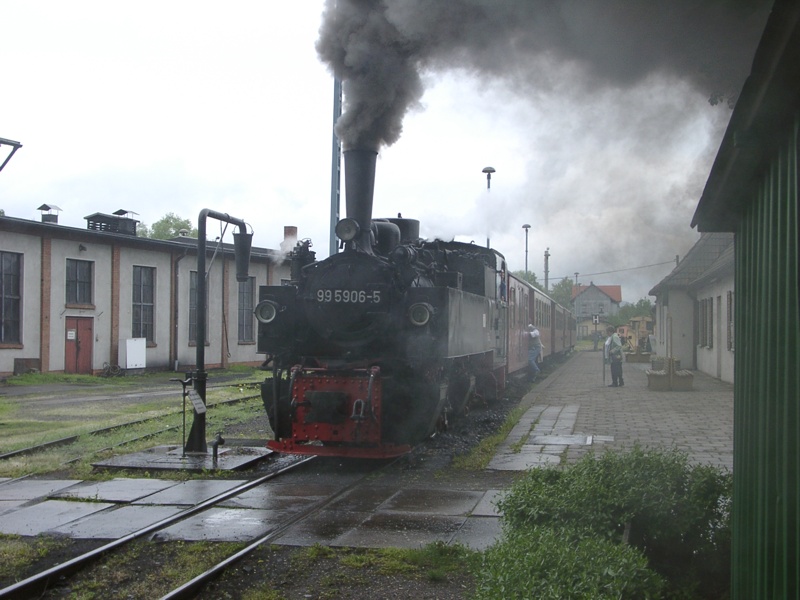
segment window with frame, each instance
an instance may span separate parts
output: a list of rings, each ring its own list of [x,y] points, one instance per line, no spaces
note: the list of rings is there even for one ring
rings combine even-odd
[[[254,325],[254,315],[255,277],[248,277],[247,281],[239,282],[238,299],[238,339],[240,343],[247,343],[255,341]]]
[[[22,281],[22,254],[6,252],[0,252],[0,343],[15,344],[21,343]]]
[[[70,304],[93,305],[93,262],[74,259],[67,259],[66,266],[66,303]]]
[[[706,346],[709,348],[713,348],[714,342],[714,329],[713,325],[714,311],[714,298],[712,297],[706,300],[707,305],[707,309],[706,314],[707,315],[706,324],[707,332],[706,337],[707,341]]]
[[[149,344],[154,342],[155,286],[156,269],[153,267],[133,266],[132,299],[132,338],[145,338]]]

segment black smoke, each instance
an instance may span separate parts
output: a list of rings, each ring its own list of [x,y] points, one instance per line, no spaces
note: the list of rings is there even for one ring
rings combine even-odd
[[[400,139],[404,114],[419,104],[424,90],[423,75],[451,69],[465,70],[484,80],[499,79],[523,94],[535,94],[561,88],[565,94],[591,94],[600,87],[629,87],[655,73],[678,77],[703,90],[711,102],[733,102],[749,69],[753,50],[759,37],[771,2],[763,0],[328,0],[317,46],[320,57],[344,84],[346,108],[335,130],[347,147],[381,148]]]

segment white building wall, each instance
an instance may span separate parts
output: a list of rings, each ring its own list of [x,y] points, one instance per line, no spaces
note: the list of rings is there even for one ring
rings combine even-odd
[[[103,363],[109,361],[111,342],[111,324],[112,308],[110,291],[112,252],[110,246],[62,239],[52,239],[50,315],[50,371],[62,371],[65,367],[66,323],[67,317],[86,317],[93,318],[92,369],[102,369]],[[66,300],[66,267],[67,259],[72,259],[93,262],[93,308],[79,308],[68,306]],[[25,311],[30,310],[26,304]],[[81,245],[86,249],[80,250]]]
[[[657,301],[657,309],[656,344],[654,350],[659,356],[679,359],[681,368],[694,369],[694,343],[693,339],[694,323],[694,301],[686,292],[673,289],[669,291],[668,306],[663,305],[663,298],[659,297]],[[671,338],[671,353],[669,346]]]
[[[733,291],[733,277],[718,280],[707,286],[696,290],[696,299],[711,299],[713,303],[713,334],[711,346],[697,346],[697,369],[709,375],[733,384],[734,370],[734,350],[728,350],[727,327],[727,305],[728,293]]]
[[[119,338],[121,344],[132,336],[133,270],[134,266],[155,268],[154,342],[147,344],[146,355],[146,368],[168,368],[170,352],[170,322],[171,256],[166,253],[126,248],[122,248],[120,254]]]

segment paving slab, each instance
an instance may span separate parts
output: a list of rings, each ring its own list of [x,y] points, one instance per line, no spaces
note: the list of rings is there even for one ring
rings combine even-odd
[[[25,500],[0,500],[0,514],[7,512],[29,502]]]
[[[179,484],[180,482],[154,479],[134,479],[116,478],[108,481],[94,481],[82,482],[67,489],[51,494],[52,498],[73,498],[116,503],[132,502],[146,497],[155,493]]]
[[[249,490],[222,502],[219,506],[234,508],[249,508],[271,510],[286,510],[290,512],[296,512],[334,493],[339,488],[333,485],[322,485],[311,488],[304,486],[276,486],[264,485]],[[308,493],[302,493],[305,488]]]
[[[80,483],[82,480],[47,480],[25,479],[6,483],[0,486],[0,500],[33,500],[37,498],[45,498],[59,491]]]
[[[323,510],[294,525],[276,537],[274,542],[278,544],[297,546],[312,546],[316,544],[328,545],[345,533],[357,527],[367,519],[372,513],[341,510]]]
[[[496,540],[500,538],[502,533],[502,523],[500,519],[489,517],[478,517],[472,516],[467,519],[449,541],[450,544],[458,543],[477,551],[483,551],[493,544]]]
[[[239,470],[251,467],[254,463],[263,459],[272,454],[272,450],[262,447],[235,446],[219,448],[217,459],[215,460],[211,451],[204,453],[185,453],[181,446],[159,446],[140,452],[116,456],[109,459],[92,464],[96,467],[110,469],[139,470],[183,470],[190,471]]]
[[[502,498],[506,491],[502,490],[492,489],[485,492],[471,513],[471,516],[476,517],[498,517],[502,514],[497,507],[497,502]]]
[[[60,500],[48,500],[29,506],[25,506],[11,511],[0,516],[0,533],[30,536],[34,536],[91,514],[110,508],[115,505],[108,503],[86,502],[79,502]]]
[[[360,512],[369,512],[374,511],[397,493],[396,488],[390,487],[381,487],[360,486],[347,492],[326,507],[329,510],[338,510]]]
[[[254,509],[211,508],[156,533],[151,538],[158,541],[178,540],[195,541],[238,542],[249,541],[264,535],[281,524],[281,513],[277,511]]]
[[[472,511],[483,496],[482,492],[447,490],[416,488],[399,490],[378,507],[379,512],[390,511],[414,514],[464,515]]]
[[[188,480],[169,487],[165,489],[135,501],[134,504],[185,505],[194,505],[246,483],[246,480]]]
[[[439,515],[401,513],[380,511],[371,515],[357,527],[343,534],[331,542],[332,546],[371,548],[395,547],[400,548],[418,548],[436,541],[448,542],[466,521],[466,517],[459,517]]]
[[[136,506],[124,505],[113,510],[100,512],[51,529],[53,533],[63,534],[78,539],[118,539],[179,513],[183,508],[175,506]]]

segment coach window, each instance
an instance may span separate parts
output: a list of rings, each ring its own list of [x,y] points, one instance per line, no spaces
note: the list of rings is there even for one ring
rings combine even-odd
[[[254,326],[254,308],[255,278],[249,276],[247,280],[238,284],[239,289],[238,298],[238,340],[240,344],[254,343],[255,339]]]
[[[22,277],[22,254],[6,252],[0,252],[0,344],[18,346],[21,342],[21,320],[22,304],[21,299],[22,291],[21,287]]]
[[[155,267],[133,266],[132,302],[132,338],[145,338],[148,345],[154,345],[155,341],[154,337],[155,291]]]
[[[93,262],[73,259],[67,259],[66,266],[66,304],[69,305],[85,307],[93,307]]]

